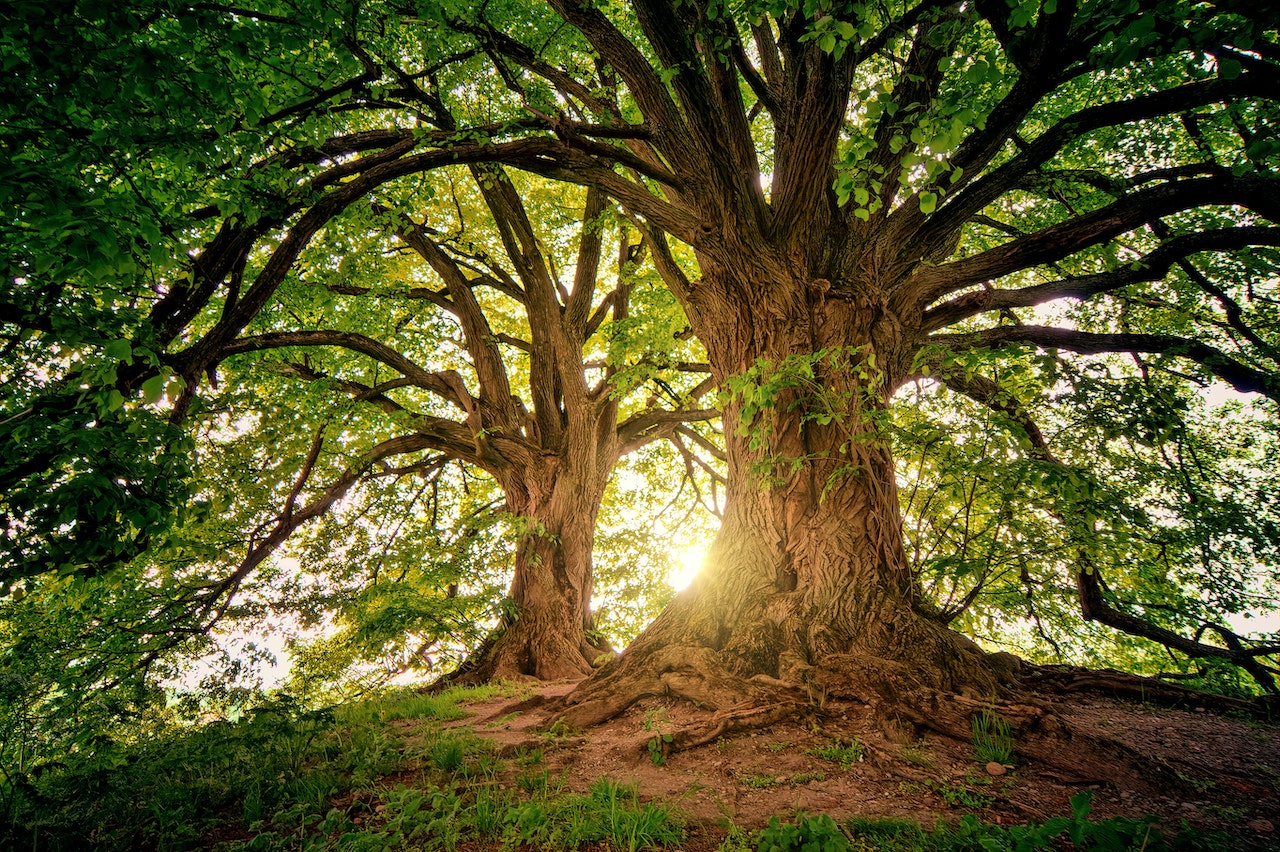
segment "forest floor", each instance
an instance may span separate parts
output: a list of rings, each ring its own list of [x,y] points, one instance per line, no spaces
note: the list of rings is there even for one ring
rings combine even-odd
[[[862,705],[831,701],[794,720],[664,756],[654,754],[655,740],[703,712],[687,705],[649,700],[586,733],[551,728],[553,700],[572,690],[573,683],[555,683],[517,702],[509,695],[466,706],[474,715],[449,725],[469,728],[510,757],[538,750],[543,767],[571,791],[584,791],[601,776],[637,787],[643,800],[657,799],[679,808],[689,819],[689,852],[717,849],[731,824],[747,830],[760,829],[775,815],[789,820],[796,812],[913,821],[927,828],[972,812],[989,824],[1025,824],[1070,815],[1070,798],[1092,790],[1092,819],[1154,815],[1168,835],[1182,827],[1225,834],[1226,848],[1280,850],[1280,725],[1198,708],[1173,709],[1120,698],[1089,696],[1045,700],[1067,731],[1015,735],[1013,756],[1006,765],[979,762],[972,743],[930,735],[913,742],[892,742],[879,733]],[[396,722],[411,729],[415,721]]]

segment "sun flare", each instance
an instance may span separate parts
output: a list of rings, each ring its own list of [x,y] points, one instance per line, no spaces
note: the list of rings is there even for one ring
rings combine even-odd
[[[707,554],[705,546],[694,546],[681,551],[668,573],[668,582],[676,592],[681,592],[690,584],[702,568]]]

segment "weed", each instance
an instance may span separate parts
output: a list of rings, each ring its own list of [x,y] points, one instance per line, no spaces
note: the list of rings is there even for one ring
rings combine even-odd
[[[515,759],[517,764],[523,766],[529,766],[542,763],[544,758],[544,750],[540,748],[529,749],[522,747],[515,753]]]
[[[900,755],[905,762],[923,768],[930,768],[933,764],[933,760],[927,753],[923,744],[915,744],[917,745],[903,746],[900,750]]]
[[[726,836],[717,849],[717,852],[754,852],[756,845],[752,841],[751,834],[730,820],[726,820],[724,826],[726,830]]]
[[[477,791],[472,810],[472,823],[477,833],[486,836],[500,834],[507,814],[514,808],[515,803],[510,791],[481,788]]]
[[[1179,782],[1192,789],[1197,793],[1202,794],[1214,788],[1216,784],[1212,779],[1194,777],[1175,768],[1174,773]]]
[[[808,753],[814,756],[836,763],[846,768],[863,759],[864,755],[864,748],[861,742],[856,739],[851,739],[847,745],[842,744],[839,740],[833,740],[827,744],[810,749]]]
[[[517,777],[517,786],[526,793],[533,794],[545,793],[548,789],[549,779],[549,770],[544,769],[526,771]]]
[[[491,729],[500,727],[509,723],[519,716],[519,712],[511,712],[495,719],[485,725],[486,727]]]
[[[796,824],[782,824],[778,817],[772,817],[767,828],[760,832],[757,848],[759,852],[798,852],[802,850],[818,852],[847,852],[851,848],[849,840],[840,827],[829,815],[811,816],[797,815]]]
[[[559,742],[581,733],[563,719],[557,719],[547,730],[543,735],[544,740],[550,743]]]
[[[442,738],[435,743],[430,752],[431,762],[442,772],[448,774],[454,774],[462,767],[466,756],[466,746],[460,741],[453,738]]]
[[[1011,762],[1015,745],[1010,726],[1008,722],[992,710],[984,709],[972,718],[971,722],[976,760],[980,762],[1006,764]]]
[[[785,776],[751,775],[743,776],[740,780],[743,785],[755,789],[768,789],[786,783],[787,779]]]
[[[807,783],[813,781],[818,781],[825,780],[825,772],[820,770],[809,772],[799,773],[791,777],[788,781],[793,785],[798,785]]]
[[[1244,807],[1231,806],[1212,803],[1206,803],[1203,807],[1206,812],[1215,817],[1229,823],[1237,823],[1242,822],[1248,813],[1248,809]]]
[[[667,746],[673,742],[673,735],[663,730],[663,726],[669,722],[666,709],[661,707],[647,711],[643,725],[645,731],[654,733],[654,736],[649,739],[646,745],[652,763],[656,766],[663,766],[666,761]]]
[[[980,810],[990,806],[996,800],[994,795],[973,790],[964,784],[950,785],[934,779],[929,779],[922,783],[910,782],[902,782],[899,786],[902,791],[908,793],[933,793],[941,797],[950,807],[968,810]]]
[[[647,741],[647,748],[651,761],[656,766],[661,766],[665,764],[666,760],[665,751],[664,747],[673,741],[673,735],[669,733],[659,733]]]
[[[785,741],[777,741],[766,744],[766,748],[770,751],[775,753],[783,751],[788,747],[789,743]]]

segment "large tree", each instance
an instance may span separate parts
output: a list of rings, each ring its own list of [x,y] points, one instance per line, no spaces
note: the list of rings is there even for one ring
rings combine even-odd
[[[598,188],[547,191],[535,204],[501,166],[542,156],[539,138],[489,142],[504,126],[477,97],[446,105],[440,93],[459,91],[484,63],[468,45],[436,44],[357,7],[244,9],[145,2],[112,7],[84,3],[50,15],[24,6],[13,19],[14,58],[27,60],[40,38],[67,61],[30,82],[6,123],[6,193],[16,201],[6,219],[6,416],[0,421],[5,545],[0,571],[9,583],[56,572],[83,576],[105,573],[145,552],[170,564],[205,564],[199,547],[182,549],[180,515],[200,526],[208,514],[183,505],[192,489],[184,430],[200,428],[219,379],[254,382],[247,357],[268,357],[277,371],[313,388],[295,422],[308,433],[288,460],[273,457],[297,442],[262,449],[256,490],[266,502],[244,501],[239,529],[204,576],[166,606],[173,641],[217,624],[244,583],[299,527],[333,509],[359,482],[390,473],[431,475],[445,457],[490,473],[519,529],[507,617],[468,671],[469,676],[583,676],[605,647],[591,636],[591,553],[597,511],[618,458],[715,411],[694,408],[682,393],[704,382],[705,369],[680,370],[671,333],[683,324],[670,298],[646,320],[630,317],[633,291],[644,279],[641,238]],[[289,410],[291,393],[261,382],[240,400],[274,392],[282,397],[251,412],[224,394],[223,433]],[[425,65],[404,72],[397,58],[412,47],[431,54]],[[138,85],[114,86],[140,63],[147,66]],[[412,116],[414,127],[397,127],[397,108]],[[351,422],[358,406],[382,415]]]
[[[551,4],[605,71],[603,91],[553,63],[542,44],[527,44],[499,13],[463,28],[483,43],[509,88],[547,121],[559,140],[538,171],[599,187],[619,200],[645,226],[649,245],[727,394],[728,510],[703,575],[613,664],[570,697],[569,718],[583,723],[607,717],[647,692],[678,695],[715,708],[768,704],[804,683],[892,703],[917,689],[988,693],[1001,672],[967,640],[943,626],[917,592],[904,551],[894,463],[880,426],[891,395],[923,369],[948,367],[944,354],[1021,345],[1084,354],[1129,353],[1203,381],[1280,399],[1274,317],[1276,222],[1276,20],[1229,4],[1113,3],[758,5],[634,2],[624,14],[566,0]],[[1107,604],[1099,571],[1084,554],[1072,561],[1084,614],[1126,629],[1145,630]],[[1191,651],[1243,660],[1267,650],[1188,643]],[[1010,408],[962,370],[955,381],[977,397]],[[1040,307],[1066,299],[1091,309],[1054,315]],[[533,104],[534,79],[557,91],[556,100]],[[1087,505],[1063,505],[1057,510],[1091,526]],[[692,248],[695,265],[683,264],[672,241]]]
[[[588,198],[612,199],[629,219],[666,285],[679,301],[723,391],[728,475],[725,521],[702,576],[624,654],[570,697],[569,717],[582,723],[609,717],[643,694],[664,692],[719,709],[784,706],[803,689],[838,690],[895,708],[922,690],[990,693],[1009,672],[954,630],[921,593],[905,550],[887,413],[895,391],[927,373],[1003,417],[1024,453],[1052,469],[1061,456],[1044,441],[1033,411],[1062,397],[1047,368],[1038,389],[1001,385],[992,366],[1035,353],[1130,357],[1135,369],[1279,399],[1275,316],[1278,80],[1277,15],[1228,2],[1020,2],[770,5],[636,0],[622,7],[561,0],[550,3],[418,4],[351,7],[327,48],[346,60],[293,107],[267,116],[308,119],[264,134],[256,188],[272,200],[249,217],[231,215],[148,317],[166,347],[214,300],[223,307],[214,324],[167,360],[189,388],[224,356],[257,345],[242,338],[317,231],[343,211],[364,206],[390,183],[452,163],[474,164],[512,257],[538,279],[545,271],[519,229],[514,189],[499,167],[589,187]],[[1116,607],[1091,549],[1107,530],[1087,487],[1063,488],[1048,511],[1075,530],[1066,564],[1085,616],[1216,659],[1244,662],[1274,649],[1181,636]],[[302,10],[286,4],[258,13],[201,6],[202,22],[259,20],[296,28]],[[573,291],[543,316],[572,323]],[[556,395],[556,379],[549,375],[532,393]]]

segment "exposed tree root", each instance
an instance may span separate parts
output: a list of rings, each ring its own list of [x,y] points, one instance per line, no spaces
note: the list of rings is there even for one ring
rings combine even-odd
[[[453,685],[489,683],[500,680],[515,681],[545,681],[582,679],[592,673],[595,659],[616,653],[604,640],[595,645],[583,638],[577,640],[533,627],[528,619],[509,620],[505,618],[482,640],[480,645],[454,670],[444,675],[432,684],[431,691],[437,691]]]
[[[714,652],[704,647],[670,646],[656,649],[639,661],[625,654],[608,663],[591,679],[567,696],[558,718],[575,727],[584,728],[599,724],[620,714],[641,699],[652,696],[687,700],[696,706],[715,711],[742,711],[786,703],[798,706],[801,688],[773,679],[755,681],[729,672],[720,665]]]
[[[1231,710],[1273,717],[1280,708],[1273,696],[1263,696],[1253,700],[1233,698],[1204,692],[1155,679],[1113,670],[1093,670],[1068,666],[1031,666],[1023,677],[1025,686],[1039,693],[1056,694],[1088,692],[1127,697],[1168,706],[1188,706],[1225,711]]]

